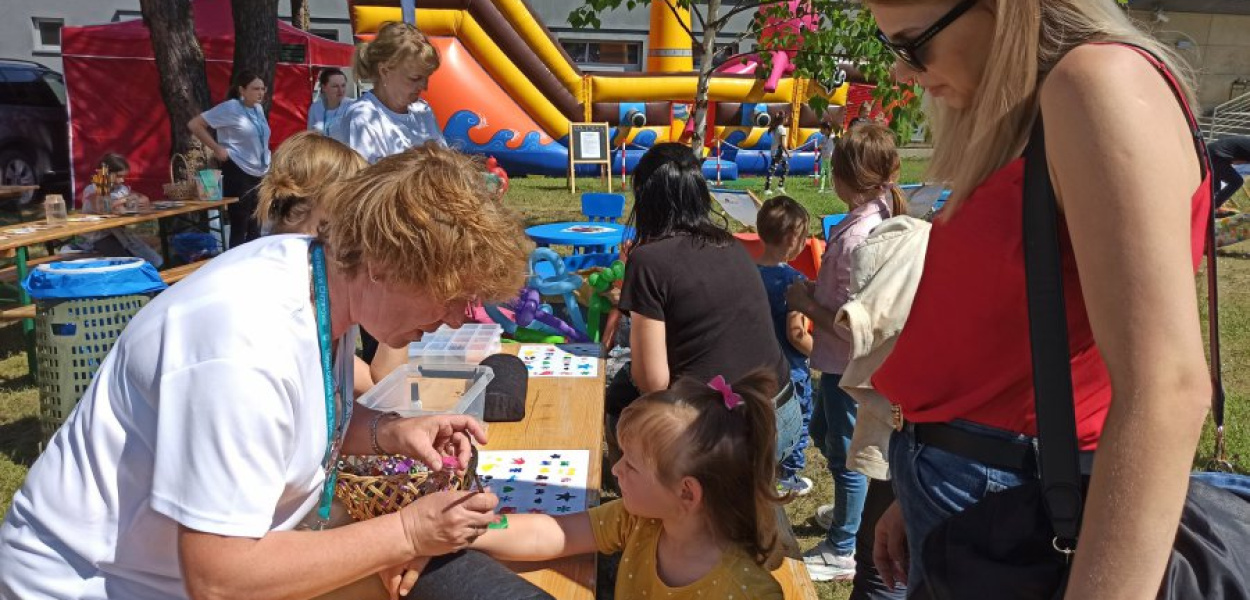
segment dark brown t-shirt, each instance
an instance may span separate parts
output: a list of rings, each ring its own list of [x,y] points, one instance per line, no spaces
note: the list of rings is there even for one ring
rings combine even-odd
[[[666,343],[671,381],[686,375],[705,382],[721,374],[731,383],[759,367],[773,368],[782,387],[789,381],[788,370],[772,327],[768,298],[757,269],[747,251],[738,242],[722,247],[697,243],[687,234],[647,243],[632,250],[628,259],[619,307],[664,322],[666,326]]]

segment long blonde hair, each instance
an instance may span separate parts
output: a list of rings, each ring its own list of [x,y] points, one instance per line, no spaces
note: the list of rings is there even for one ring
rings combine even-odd
[[[931,180],[949,182],[953,191],[944,210],[948,215],[989,175],[1020,155],[1027,140],[1039,103],[1038,88],[1042,79],[1069,50],[1089,42],[1120,42],[1139,46],[1157,56],[1176,77],[1186,97],[1194,105],[1192,73],[1178,54],[1138,28],[1113,0],[983,0],[995,3],[995,31],[981,83],[970,107],[956,110],[939,102],[930,102],[927,109],[935,140],[934,151],[927,176]],[[879,3],[912,2],[916,0],[870,0]]]
[[[367,166],[367,162],[354,150],[333,139],[312,131],[303,131],[293,135],[282,143],[274,153],[271,167],[264,177],[258,189],[258,202],[255,215],[258,222],[273,233],[316,233],[318,223],[309,222],[319,195],[332,183],[350,177]]]
[[[357,78],[363,81],[376,81],[382,67],[395,68],[410,60],[414,60],[423,74],[430,75],[440,66],[440,58],[437,50],[430,42],[428,38],[413,25],[400,22],[385,22],[371,42],[358,44],[353,59],[353,72]]]

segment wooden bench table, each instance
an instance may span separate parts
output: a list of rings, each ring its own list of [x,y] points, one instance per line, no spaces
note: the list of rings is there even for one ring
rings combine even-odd
[[[63,225],[49,226],[44,219],[0,227],[0,256],[11,256],[15,263],[17,281],[23,280],[29,271],[30,262],[27,248],[35,245],[73,237],[82,234],[147,222],[156,221],[161,228],[161,240],[163,247],[167,244],[163,220],[213,210],[224,210],[230,204],[236,202],[237,198],[229,197],[219,201],[188,201],[174,207],[152,210],[130,215],[99,215],[103,218],[93,218],[89,215],[70,215],[70,221]],[[28,366],[32,376],[36,371],[34,344],[34,321],[24,312],[20,312],[23,334],[26,339]],[[31,300],[24,290],[19,287],[18,294],[20,307],[11,310],[25,311]]]

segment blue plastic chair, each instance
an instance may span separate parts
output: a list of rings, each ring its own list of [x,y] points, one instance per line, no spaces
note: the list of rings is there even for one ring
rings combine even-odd
[[[609,222],[616,223],[623,215],[624,207],[626,199],[623,195],[610,193],[584,193],[581,198],[583,215],[591,222]],[[610,247],[597,246],[593,247],[574,247],[574,254],[581,254],[588,251],[601,252],[616,252],[620,249],[615,246]]]
[[[582,212],[591,222],[615,222],[622,217],[626,199],[622,194],[602,193],[584,193],[581,198]]]
[[[822,227],[826,242],[830,241],[830,234],[832,229],[843,221],[847,216],[846,213],[827,215],[822,218]]]

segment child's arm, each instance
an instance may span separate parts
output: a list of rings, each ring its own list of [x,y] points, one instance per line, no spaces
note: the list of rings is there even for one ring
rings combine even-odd
[[[787,316],[787,334],[788,340],[793,347],[805,356],[810,356],[812,349],[813,340],[811,335],[808,331],[808,319],[801,313],[797,311],[790,311]]]
[[[815,301],[813,288],[815,284],[810,281],[801,281],[793,283],[787,291],[787,304],[792,309],[811,319],[816,327],[832,333],[845,340],[850,340],[849,332],[842,326],[838,325],[836,319],[837,311],[823,306]]]
[[[553,516],[542,514],[506,515],[508,527],[501,529],[490,529],[471,544],[471,548],[484,552],[499,560],[522,561],[540,561],[569,556],[596,552],[597,548],[588,511],[566,515]]]

